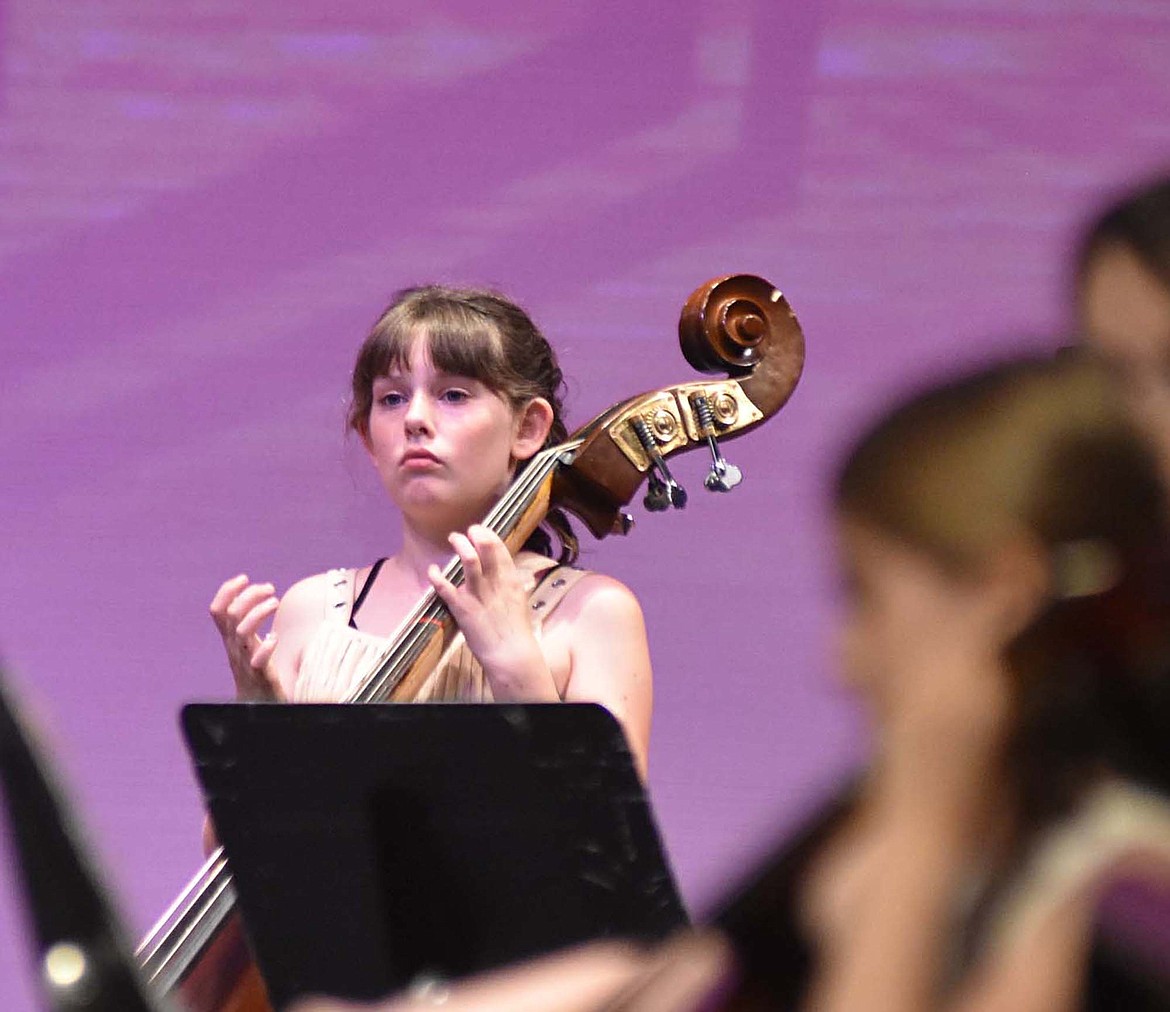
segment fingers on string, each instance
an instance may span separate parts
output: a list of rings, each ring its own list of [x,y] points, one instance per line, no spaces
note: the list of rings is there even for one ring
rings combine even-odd
[[[473,594],[478,594],[482,588],[483,580],[483,574],[480,556],[475,546],[467,536],[458,532],[453,532],[449,537],[449,543],[461,562],[463,569],[464,583]]]
[[[478,555],[482,572],[486,580],[494,580],[501,572],[506,570],[511,559],[510,553],[502,540],[486,526],[476,524],[469,528],[467,536]]]
[[[459,604],[457,588],[443,576],[442,570],[435,564],[428,566],[427,575],[436,593],[458,619]]]

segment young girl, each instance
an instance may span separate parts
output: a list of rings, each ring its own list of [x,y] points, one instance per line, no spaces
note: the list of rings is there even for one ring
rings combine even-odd
[[[418,599],[433,588],[453,614],[465,642],[449,651],[420,698],[478,701],[594,701],[607,707],[622,724],[641,773],[645,774],[652,699],[650,662],[640,607],[632,593],[616,579],[572,569],[578,545],[565,516],[555,509],[516,558],[481,521],[534,454],[567,438],[560,402],[561,372],[548,343],[521,308],[491,292],[430,286],[403,291],[380,317],[359,352],[353,373],[349,425],[357,434],[402,522],[402,547],[396,554],[367,566],[318,574],[295,583],[279,601],[272,583],[254,583],[242,573],[222,584],[211,602],[210,611],[223,638],[240,699],[341,701],[355,688]],[[454,552],[462,561],[466,581],[456,588],[440,572]],[[560,568],[551,556],[553,535],[560,542]],[[260,627],[274,615],[272,631],[261,638]]]

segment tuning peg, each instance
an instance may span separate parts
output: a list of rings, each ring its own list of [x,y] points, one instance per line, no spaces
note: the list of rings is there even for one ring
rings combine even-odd
[[[652,472],[647,493],[643,501],[645,508],[651,512],[660,512],[672,507],[679,509],[684,508],[687,502],[687,494],[684,488],[672,479],[664,481],[656,474]]]
[[[659,451],[654,437],[645,421],[639,417],[631,420],[631,426],[651,461],[651,469],[648,476],[648,490],[643,502],[647,510],[654,512],[664,511],[669,507],[680,509],[685,507],[687,500],[687,494],[684,488],[676,482]]]
[[[705,478],[704,485],[709,491],[728,492],[743,481],[743,476],[740,469],[723,458],[717,439],[714,418],[710,403],[706,396],[698,393],[690,400],[698,420],[699,428],[707,443],[712,457],[712,469]]]
[[[705,478],[704,485],[709,491],[728,492],[743,481],[742,473],[738,467],[725,461],[720,457],[716,457],[712,469]]]
[[[651,512],[658,512],[665,511],[670,506],[670,499],[667,485],[654,473],[652,472],[648,482],[647,492],[643,500],[644,507]]]
[[[630,513],[623,511],[619,511],[614,521],[612,529],[612,533],[626,535],[632,530],[635,525],[635,519]]]

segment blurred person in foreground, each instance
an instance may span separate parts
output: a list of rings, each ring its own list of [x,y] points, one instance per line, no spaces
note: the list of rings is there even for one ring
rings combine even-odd
[[[1170,535],[1158,464],[1131,427],[1115,386],[1091,363],[1071,360],[1008,364],[935,389],[898,408],[861,440],[841,470],[835,502],[851,602],[844,635],[845,668],[874,719],[875,749],[857,811],[813,860],[801,901],[815,944],[817,971],[805,1004],[814,1009],[1044,1009],[1167,1007],[1170,996],[1131,947],[1124,967],[1098,959],[1098,946],[1150,910],[1170,929],[1170,781],[1166,748],[1170,726]]]
[[[1074,297],[1084,345],[1097,354],[1117,377],[1136,419],[1155,447],[1168,487],[1170,483],[1170,177],[1149,182],[1125,194],[1100,213],[1086,228],[1075,260]]]
[[[937,387],[898,406],[857,443],[840,472],[834,506],[847,590],[842,637],[843,671],[871,717],[874,744],[868,769],[850,802],[795,862],[788,860],[782,889],[766,872],[719,929],[686,936],[650,953],[608,943],[445,988],[439,987],[380,1007],[403,1010],[431,1003],[453,1010],[801,1008],[821,1012],[946,1010],[1014,1012],[1170,1008],[1165,962],[1170,943],[1170,691],[1170,518],[1156,460],[1132,426],[1115,384],[1094,362],[1073,359],[1008,363]],[[810,954],[800,980],[780,979],[790,939]],[[298,1012],[359,1007],[326,1001],[304,1003]]]

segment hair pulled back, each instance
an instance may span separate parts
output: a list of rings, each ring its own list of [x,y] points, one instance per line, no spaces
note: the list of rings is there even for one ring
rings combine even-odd
[[[1159,178],[1129,192],[1102,211],[1089,227],[1082,238],[1076,260],[1076,282],[1078,291],[1083,290],[1085,277],[1097,255],[1107,248],[1121,246],[1132,252],[1143,266],[1166,287],[1170,289],[1170,178]]]
[[[1066,813],[1089,784],[1107,769],[1165,788],[1170,786],[1164,749],[1170,729],[1170,579],[1166,501],[1155,460],[1131,424],[1107,376],[1095,365],[1068,355],[1059,359],[1010,362],[932,389],[897,408],[858,442],[839,473],[835,500],[842,513],[918,549],[955,576],[977,575],[999,547],[1023,533],[1041,549],[1050,574],[1051,596],[1036,618],[1010,646],[1006,658],[1013,681],[1017,720],[1004,763],[1017,800],[1022,833]]]
[[[423,339],[434,367],[445,372],[478,380],[518,411],[535,397],[546,399],[553,409],[553,421],[543,449],[565,441],[568,435],[563,416],[563,375],[551,346],[523,309],[503,296],[489,290],[428,285],[401,290],[377,320],[360,349],[353,370],[348,426],[367,439],[374,380],[397,368],[407,368],[414,344]],[[551,530],[560,544],[559,562],[570,563],[578,557],[578,541],[564,512],[554,509],[543,520],[547,531],[539,528],[524,547],[553,557]],[[520,461],[515,472],[519,474],[529,462]]]

